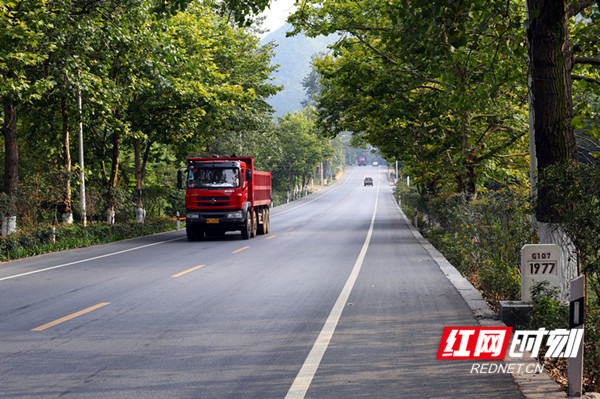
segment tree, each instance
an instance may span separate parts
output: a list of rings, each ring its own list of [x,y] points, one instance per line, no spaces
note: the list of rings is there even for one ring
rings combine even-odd
[[[323,4],[309,1],[290,18],[297,31],[304,30],[309,35],[345,33],[335,46],[333,56],[321,58],[317,63],[323,86],[317,105],[320,123],[334,134],[347,130],[361,136],[363,140],[379,148],[388,158],[401,160],[420,177],[416,181],[427,188],[422,192],[433,194],[444,188],[474,196],[490,166],[502,159],[519,155],[523,158],[526,88],[523,84],[526,69],[521,61],[525,53],[522,30],[523,7],[515,2],[497,1],[441,4],[437,2],[418,1],[401,5],[384,1],[343,1]],[[431,163],[426,173],[419,169],[421,159]],[[453,181],[447,181],[448,171]],[[411,162],[417,153],[418,160]]]
[[[16,202],[19,178],[18,171],[19,156],[18,149],[17,115],[19,106],[38,97],[54,84],[51,78],[40,77],[33,73],[35,68],[47,59],[49,51],[53,50],[54,44],[46,34],[48,30],[52,25],[53,16],[50,9],[46,3],[40,0],[25,0],[18,3],[9,2],[2,0],[0,6],[0,96],[3,106],[3,117],[2,132],[5,150],[3,194],[7,199],[8,208],[3,210],[3,218],[2,231],[4,235],[16,230]]]
[[[529,0],[528,5],[531,18],[528,31],[530,50],[533,104],[535,137],[535,150],[537,161],[538,176],[544,181],[545,169],[551,165],[562,165],[566,168],[576,163],[575,137],[571,123],[573,115],[571,84],[571,74],[572,62],[568,37],[566,1],[539,1]],[[536,216],[538,221],[549,222],[556,220],[556,199],[552,198],[552,189],[541,183],[537,189],[537,197]]]
[[[277,133],[280,143],[282,156],[279,160],[278,167],[274,172],[275,178],[283,184],[289,199],[292,195],[295,187],[299,184],[301,189],[305,189],[316,168],[320,162],[329,158],[333,155],[333,149],[326,139],[321,135],[316,126],[312,108],[308,108],[294,113],[289,113],[280,118],[277,129]]]
[[[249,140],[248,132],[262,129],[265,125],[266,118],[272,111],[265,101],[266,97],[277,92],[278,88],[268,83],[269,76],[274,67],[270,66],[272,55],[271,46],[258,46],[258,38],[244,29],[233,27],[223,19],[215,16],[213,9],[205,6],[190,4],[186,10],[142,26],[140,37],[148,43],[144,46],[153,54],[140,54],[139,61],[142,66],[136,93],[128,104],[127,118],[133,132],[132,140],[134,149],[136,192],[136,209],[143,214],[142,192],[146,166],[154,144],[183,147],[183,153],[196,143],[201,147],[210,147],[214,152],[230,135],[235,137],[240,145]],[[242,152],[240,148],[231,152]]]
[[[569,8],[567,1],[527,0],[530,19],[528,31],[529,53],[531,68],[531,84],[534,138],[535,146],[534,151],[537,175],[533,177],[531,184],[536,195],[536,213],[537,228],[541,243],[555,243],[563,249],[563,273],[566,282],[563,284],[562,297],[566,299],[568,282],[579,274],[576,258],[575,243],[560,225],[562,208],[574,206],[561,201],[561,194],[549,175],[558,168],[566,177],[577,163],[576,141],[573,126],[574,119],[572,86],[573,54],[569,38],[569,20],[584,10],[591,14],[590,8],[595,2],[588,0],[583,0],[573,4]],[[588,57],[579,57],[578,63],[596,64],[600,62]],[[578,76],[580,80],[594,81],[594,79]]]
[[[600,89],[600,80],[593,77],[595,67],[600,64],[600,59],[589,56],[598,48],[597,23],[599,16],[597,3],[589,0],[583,0],[568,6],[567,1],[540,1],[528,0],[528,7],[531,21],[529,25],[528,34],[532,81],[532,108],[534,115],[535,149],[537,164],[537,177],[541,180],[535,191],[537,195],[536,218],[540,223],[552,223],[558,220],[557,200],[553,188],[544,183],[547,168],[554,166],[567,169],[577,163],[576,141],[573,125],[580,124],[585,115],[591,116],[585,105],[586,91]],[[579,108],[580,115],[574,120],[572,78],[581,81],[579,95],[581,104]],[[583,54],[575,54],[570,44],[570,20],[580,13],[586,14],[576,24],[574,31],[576,35],[575,51]],[[574,74],[572,70],[578,66],[582,74]]]

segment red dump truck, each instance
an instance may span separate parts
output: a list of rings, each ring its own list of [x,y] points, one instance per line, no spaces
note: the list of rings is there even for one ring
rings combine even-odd
[[[366,155],[358,155],[358,166],[366,166],[367,164],[367,160]]]
[[[271,195],[271,173],[258,171],[254,169],[253,157],[225,157],[221,158],[188,158],[185,172],[180,170],[178,174],[178,186],[186,189],[186,230],[188,241],[202,240],[207,235],[222,235],[228,231],[241,231],[242,239],[248,239],[259,234],[267,234],[269,230],[269,210],[272,202]]]

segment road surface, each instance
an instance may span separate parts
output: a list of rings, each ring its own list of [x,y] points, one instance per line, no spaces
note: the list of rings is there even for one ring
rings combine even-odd
[[[301,200],[272,209],[271,234],[244,241],[236,234],[200,242],[188,242],[180,231],[0,264],[0,398],[405,398],[521,398],[511,376],[470,374],[471,361],[436,361],[443,326],[477,326],[472,312],[404,222],[395,203],[383,167],[351,167],[338,183]],[[365,176],[373,177],[374,187],[362,185]]]

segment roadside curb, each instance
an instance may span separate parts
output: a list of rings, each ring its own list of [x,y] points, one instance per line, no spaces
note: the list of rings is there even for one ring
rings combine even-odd
[[[485,301],[479,291],[466,279],[460,273],[432,244],[428,242],[411,223],[398,204],[394,201],[401,216],[415,238],[425,249],[434,260],[442,272],[455,287],[473,313],[480,326],[487,327],[502,327],[506,326],[491,309]],[[568,397],[550,376],[547,372],[539,373],[519,373],[513,372],[512,377],[524,398],[529,399],[563,399]],[[533,359],[515,359],[507,357],[503,363],[508,364],[514,363],[533,364],[538,363]]]

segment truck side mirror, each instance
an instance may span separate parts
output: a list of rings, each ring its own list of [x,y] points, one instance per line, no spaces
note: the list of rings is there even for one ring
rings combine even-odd
[[[177,175],[177,188],[179,189],[183,189],[183,172],[182,170],[178,170]]]
[[[246,180],[249,182],[253,181],[252,180],[252,171],[251,169],[247,169],[246,172]]]

